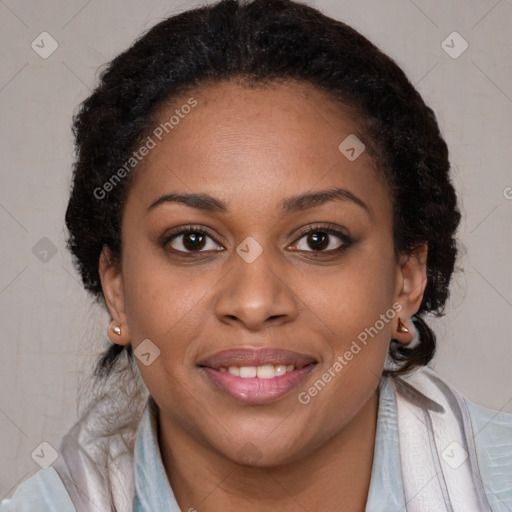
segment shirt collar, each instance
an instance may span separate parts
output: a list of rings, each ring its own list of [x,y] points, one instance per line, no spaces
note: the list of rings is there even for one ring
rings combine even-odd
[[[162,460],[158,440],[158,426],[157,422],[158,414],[158,407],[150,395],[143,414],[136,440],[134,452],[134,480],[135,494],[133,512],[181,512],[169,483]]]
[[[400,458],[396,400],[394,389],[389,381],[389,377],[382,376],[379,385],[379,401],[378,414],[371,479],[365,512],[379,512],[383,510],[393,510],[400,511],[405,510],[405,497],[404,493]]]
[[[400,460],[398,430],[395,394],[388,377],[382,376],[379,386],[379,400],[377,424],[371,480],[365,512],[376,512],[384,510],[405,510],[405,503]],[[137,435],[134,453],[134,477],[135,495],[133,512],[181,512],[165,472],[158,441],[157,426],[158,408],[151,395],[146,405]]]

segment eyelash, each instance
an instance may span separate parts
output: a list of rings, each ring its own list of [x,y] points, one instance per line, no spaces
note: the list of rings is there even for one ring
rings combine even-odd
[[[336,229],[331,225],[323,226],[319,225],[315,225],[309,227],[301,232],[294,243],[295,244],[307,235],[314,233],[323,233],[336,236],[341,240],[342,244],[340,247],[327,251],[323,250],[317,251],[312,250],[308,251],[303,251],[299,250],[296,252],[304,252],[316,254],[324,254],[332,256],[334,252],[342,253],[355,242],[354,240],[346,234]],[[206,236],[212,239],[216,244],[220,245],[215,239],[210,232],[199,226],[190,225],[170,233],[165,237],[161,243],[163,249],[173,240],[179,236],[192,233]],[[185,257],[196,257],[206,251],[181,251],[173,249],[172,251],[174,254],[185,255]]]

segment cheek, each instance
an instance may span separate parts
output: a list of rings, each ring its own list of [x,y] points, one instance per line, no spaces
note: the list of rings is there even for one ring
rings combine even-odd
[[[190,361],[189,353],[204,326],[204,317],[199,311],[204,308],[205,292],[214,286],[209,284],[209,274],[170,267],[164,259],[152,257],[144,258],[127,256],[124,262],[124,277],[126,315],[134,351],[143,340],[149,339],[160,351],[159,355],[148,367],[136,358],[136,362],[143,380],[150,392],[160,404],[172,402],[172,407],[179,407],[194,391],[189,377]],[[141,260],[147,263],[140,264]]]
[[[322,280],[323,300],[315,303],[315,314],[322,319],[323,331],[329,350],[313,382],[307,387],[300,390],[299,402],[312,411],[308,420],[313,427],[324,433],[335,433],[354,416],[375,390],[380,378],[387,353],[392,327],[397,315],[393,308],[395,267],[393,258],[374,250],[361,253],[331,276]],[[312,289],[318,290],[320,285],[318,281]]]
[[[353,255],[331,275],[325,277],[321,286],[316,282],[317,293],[322,290],[324,298],[322,307],[318,308],[324,318],[335,334],[340,334],[344,342],[356,337],[361,332],[374,325],[377,320],[391,308],[388,317],[393,313],[394,287],[396,276],[395,263],[391,250],[380,251],[373,247],[364,248]],[[389,321],[385,325],[386,329],[379,329],[389,331]]]
[[[215,283],[210,284],[210,277],[214,275],[197,269],[173,267],[166,262],[164,257],[156,257],[153,249],[145,251],[139,247],[140,253],[127,256],[123,262],[126,314],[134,345],[146,338],[152,339],[163,350],[179,353],[186,340],[193,336],[196,315],[193,311],[205,306],[201,302],[205,297],[205,290],[211,290]]]
[[[396,269],[392,247],[383,245],[376,251],[376,245],[367,248],[363,247],[354,257],[346,260],[346,264],[340,267],[330,278],[323,281],[325,298],[322,306],[317,306],[318,315],[322,317],[329,329],[325,330],[330,352],[326,358],[317,378],[329,383],[324,387],[320,384],[316,387],[322,389],[323,399],[318,400],[316,407],[326,409],[323,413],[329,416],[329,408],[334,402],[348,414],[356,411],[360,404],[364,403],[378,383],[387,354],[393,326],[396,321],[397,313],[393,307],[395,275]],[[305,390],[307,394],[315,393],[315,389]],[[339,419],[332,418],[336,426]]]

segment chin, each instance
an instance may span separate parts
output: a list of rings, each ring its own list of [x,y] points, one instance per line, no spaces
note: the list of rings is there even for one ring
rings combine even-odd
[[[263,468],[281,466],[295,461],[301,458],[304,448],[296,442],[291,442],[283,443],[284,439],[279,439],[275,438],[275,442],[271,442],[268,437],[263,436],[256,439],[237,440],[236,443],[230,443],[230,446],[225,446],[219,451],[227,458],[240,465]]]
[[[232,460],[240,465],[263,468],[274,467],[284,465],[293,461],[296,457],[296,453],[285,452],[266,449],[262,451],[259,447],[250,442],[247,442],[232,456]]]

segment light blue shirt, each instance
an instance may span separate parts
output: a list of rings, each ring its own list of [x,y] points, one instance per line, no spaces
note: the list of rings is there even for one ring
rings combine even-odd
[[[470,412],[479,466],[484,482],[486,495],[493,512],[512,512],[512,415],[485,408],[466,400]],[[380,383],[378,416],[371,481],[365,512],[403,512],[407,510],[405,501],[400,460],[396,402],[395,392],[387,377],[382,377]],[[134,477],[135,495],[133,512],[181,512],[167,478],[161,457],[157,436],[156,417],[148,402],[145,409],[136,438],[134,457]],[[59,476],[53,468],[49,467],[39,471],[20,485],[11,499],[3,499],[0,505],[0,512],[77,512]]]

